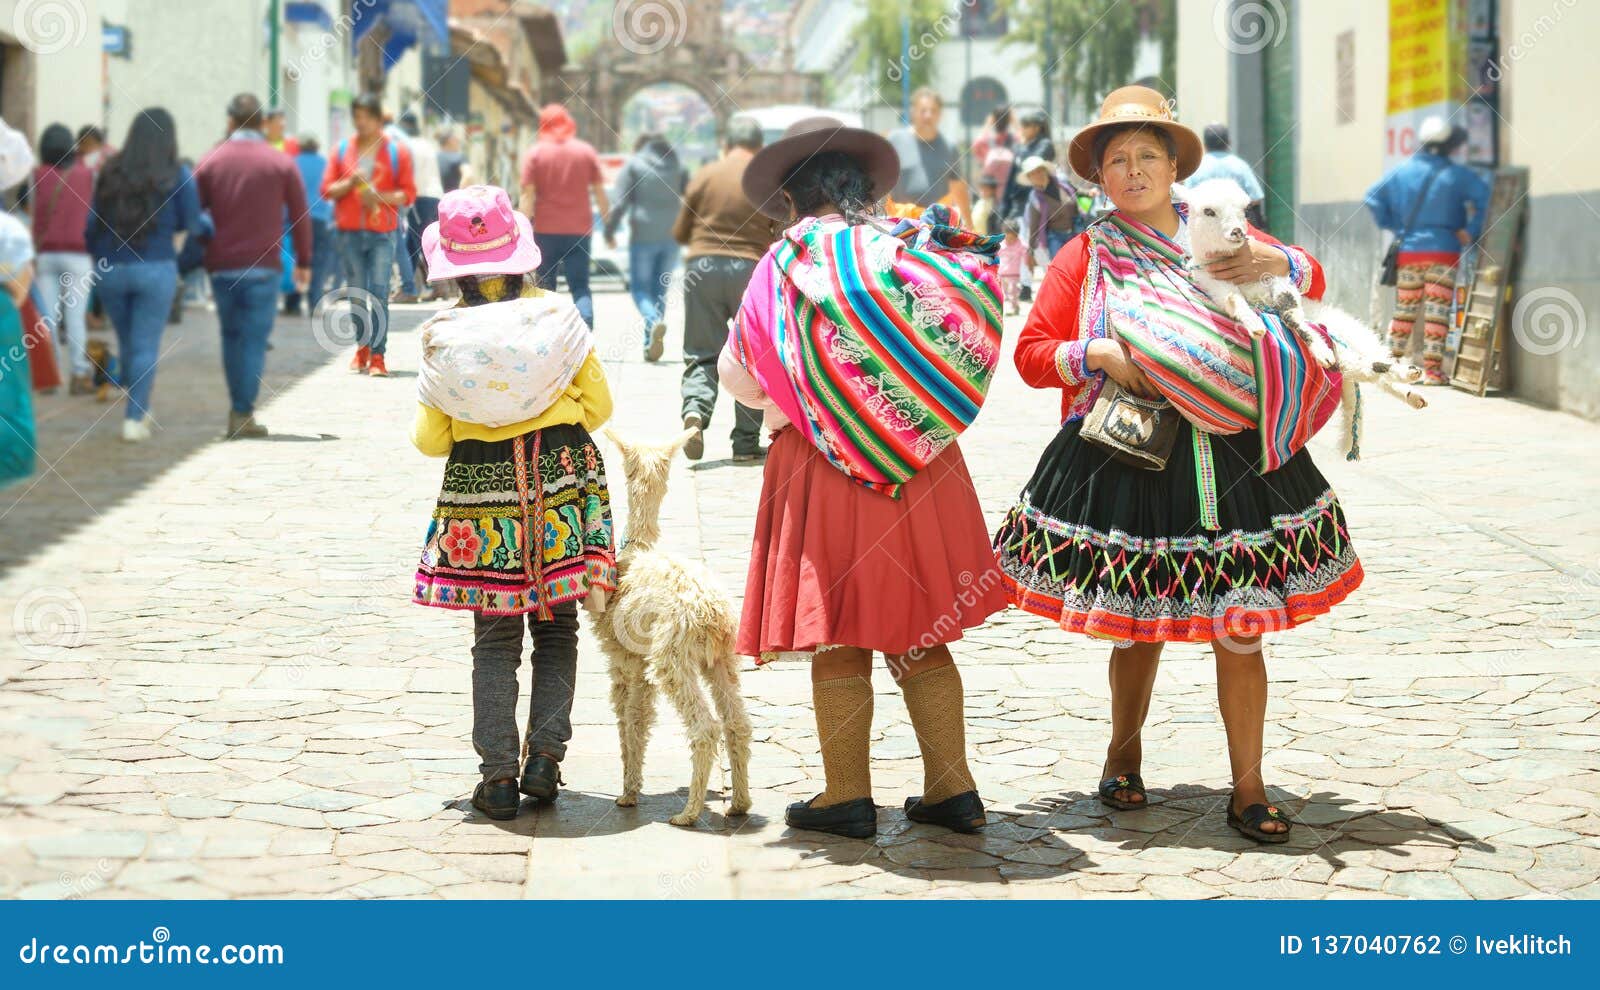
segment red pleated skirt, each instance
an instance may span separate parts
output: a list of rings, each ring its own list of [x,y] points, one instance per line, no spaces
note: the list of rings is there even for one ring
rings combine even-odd
[[[1009,604],[974,487],[958,446],[952,444],[892,498],[857,484],[836,468],[794,428],[786,428],[775,437],[767,458],[738,638],[738,653],[759,658],[764,653],[813,649],[818,646],[850,646],[897,655],[953,641]]]

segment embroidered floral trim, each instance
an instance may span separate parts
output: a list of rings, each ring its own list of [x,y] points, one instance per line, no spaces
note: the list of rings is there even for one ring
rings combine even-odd
[[[1141,553],[1223,552],[1240,547],[1257,549],[1275,545],[1282,531],[1314,527],[1337,506],[1337,495],[1328,488],[1307,508],[1299,512],[1274,515],[1271,519],[1272,529],[1260,531],[1234,530],[1225,534],[1151,538],[1135,537],[1120,530],[1102,532],[1088,525],[1064,523],[1026,503],[1026,499],[1012,510],[1013,514],[1026,520],[1028,524],[1069,541],[1086,541],[1097,547],[1113,547]]]

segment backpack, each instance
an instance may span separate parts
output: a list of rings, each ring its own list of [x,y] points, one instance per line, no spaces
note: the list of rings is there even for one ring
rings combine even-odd
[[[419,401],[459,420],[496,429],[543,415],[570,387],[593,346],[591,332],[567,297],[549,293],[484,305],[445,309],[420,326],[422,361],[418,376]]]

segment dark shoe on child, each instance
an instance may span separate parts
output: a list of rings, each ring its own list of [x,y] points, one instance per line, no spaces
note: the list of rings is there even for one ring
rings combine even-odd
[[[546,754],[538,753],[529,757],[525,764],[520,783],[521,793],[541,801],[553,801],[558,793],[558,785],[562,782],[559,771],[559,762]]]
[[[509,820],[515,818],[520,806],[520,798],[515,781],[509,778],[498,780],[480,782],[475,789],[471,801],[473,807],[488,817],[495,820]]]
[[[914,822],[937,825],[962,833],[973,833],[986,824],[985,808],[976,790],[971,790],[930,805],[923,803],[921,796],[907,797],[904,808],[907,817]]]
[[[704,439],[703,432],[704,422],[698,414],[691,413],[683,416],[683,428],[695,430],[695,434],[686,442],[683,449],[686,457],[692,461],[699,461],[704,456]]]
[[[790,827],[854,838],[870,838],[876,834],[877,808],[870,797],[859,798],[820,808],[812,808],[815,797],[806,801],[793,803],[786,808],[785,821]]]
[[[69,394],[75,396],[90,395],[96,392],[92,376],[86,375],[72,377],[69,387]]]

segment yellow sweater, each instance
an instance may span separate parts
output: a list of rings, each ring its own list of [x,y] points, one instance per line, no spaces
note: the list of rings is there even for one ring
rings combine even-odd
[[[541,415],[518,423],[492,428],[455,419],[435,408],[419,402],[411,434],[412,441],[418,450],[427,456],[442,457],[449,455],[454,442],[466,439],[493,441],[508,439],[542,428],[566,424],[579,424],[589,431],[595,431],[608,420],[612,412],[612,402],[603,367],[592,349],[574,379],[562,395]]]

